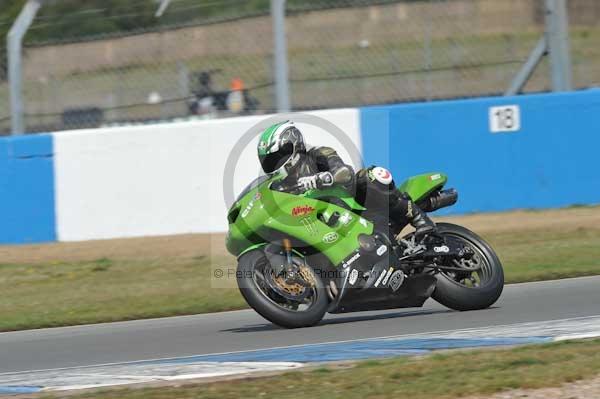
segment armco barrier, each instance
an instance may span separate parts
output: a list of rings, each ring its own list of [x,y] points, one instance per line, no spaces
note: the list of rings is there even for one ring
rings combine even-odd
[[[459,202],[455,206],[439,213],[458,213],[526,208],[543,208],[600,202],[600,168],[598,162],[600,151],[600,89],[580,92],[519,96],[361,108],[361,128],[364,164],[388,165],[398,182],[407,176],[432,171],[443,171],[449,175],[449,185],[459,190]]]
[[[52,135],[37,135],[14,138],[6,138],[0,139],[0,243],[29,243],[55,240],[55,218],[54,195],[53,156]]]
[[[268,116],[258,116],[219,120],[90,130],[0,139],[0,243],[21,243],[59,240],[67,241],[154,235],[226,231],[224,187],[224,177],[231,177],[237,192],[260,172],[253,142],[241,152],[235,171],[225,171],[226,158],[245,131]],[[600,202],[600,172],[596,164],[600,145],[600,89],[581,92],[374,107],[355,109],[328,110],[315,113],[340,127],[363,153],[364,163],[387,166],[394,172],[397,182],[410,175],[439,170],[449,174],[449,184],[460,191],[459,203],[445,212],[459,213],[524,208],[540,208]],[[307,141],[314,145],[342,146],[321,131],[306,126]],[[341,155],[348,160],[348,153],[342,149]]]

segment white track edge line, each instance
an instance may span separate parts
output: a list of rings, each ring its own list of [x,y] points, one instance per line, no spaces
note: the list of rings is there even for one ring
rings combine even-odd
[[[477,331],[486,328],[497,328],[515,326],[519,326],[531,324],[559,322],[600,318],[600,315],[586,316],[573,318],[557,319],[519,323],[492,325],[465,329],[447,330],[440,330],[427,332],[406,334],[375,337],[323,342],[299,344],[285,346],[269,347],[256,349],[214,353],[200,354],[162,358],[154,358],[123,362],[106,363],[80,366],[74,366],[50,369],[46,369],[0,373],[0,376],[42,372],[49,371],[59,371],[88,368],[121,365],[129,365],[150,362],[154,362],[174,360],[183,360],[203,356],[214,356],[244,353],[249,353],[267,350],[272,350],[303,347],[308,346],[326,345],[356,342],[362,342],[372,340],[378,340],[417,337],[426,334],[438,334]]]

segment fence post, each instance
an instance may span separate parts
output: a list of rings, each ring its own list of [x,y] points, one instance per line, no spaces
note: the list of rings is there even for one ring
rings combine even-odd
[[[572,84],[571,63],[569,49],[569,35],[566,0],[546,0],[546,34],[552,72],[552,83],[553,91],[566,91],[571,90]]]
[[[286,0],[271,0],[271,15],[273,31],[274,51],[274,70],[275,92],[277,112],[290,112],[290,100],[288,74],[287,46],[286,42],[285,15]]]
[[[541,61],[544,56],[549,55],[550,59],[552,88],[553,91],[569,91],[572,87],[572,81],[571,62],[569,48],[569,27],[567,13],[566,0],[545,0],[545,29],[544,34],[530,54],[526,62],[517,74],[513,79],[509,87],[504,94],[505,96],[516,95],[521,91]]]
[[[12,135],[20,135],[24,133],[24,118],[22,84],[22,44],[23,38],[41,5],[42,0],[28,0],[9,31],[7,37],[8,74],[10,93],[11,115]]]

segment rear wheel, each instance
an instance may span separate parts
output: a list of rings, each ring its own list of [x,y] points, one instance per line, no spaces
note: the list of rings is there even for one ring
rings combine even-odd
[[[462,311],[484,309],[495,303],[502,293],[504,282],[503,268],[499,259],[491,246],[473,232],[463,227],[447,223],[438,223],[438,233],[446,239],[470,248],[474,252],[473,256],[467,259],[455,260],[451,264],[445,265],[464,269],[464,271],[442,271],[436,275],[437,279],[437,285],[432,297],[440,303],[452,309]]]
[[[299,273],[307,284],[289,283],[281,276],[275,275],[263,251],[257,249],[242,255],[238,260],[238,266],[237,283],[242,295],[250,306],[264,318],[277,325],[287,328],[293,328],[313,326],[321,320],[326,312],[329,302],[323,282],[310,266],[306,265],[302,258],[294,257],[294,261],[298,267]]]

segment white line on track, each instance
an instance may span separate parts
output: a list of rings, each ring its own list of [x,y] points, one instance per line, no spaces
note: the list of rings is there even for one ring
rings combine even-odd
[[[575,339],[579,337],[588,338],[600,336],[600,315],[522,323],[490,325],[483,327],[449,330],[439,330],[423,333],[417,333],[345,340],[321,342],[317,343],[269,347],[257,349],[235,351],[162,358],[155,358],[125,362],[108,363],[80,366],[12,372],[0,373],[1,376],[53,371],[84,369],[95,367],[117,366],[132,365],[149,362],[158,362],[176,360],[184,360],[204,356],[214,356],[256,352],[313,346],[318,346],[379,340],[444,337],[452,338],[511,337],[524,337],[548,334],[548,336],[556,340]],[[587,326],[591,323],[592,331],[578,332],[578,326]],[[554,330],[557,334],[549,335]]]

